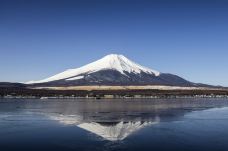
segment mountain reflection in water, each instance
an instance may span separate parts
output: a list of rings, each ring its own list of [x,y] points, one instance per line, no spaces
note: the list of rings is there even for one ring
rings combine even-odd
[[[168,99],[164,100],[160,99],[151,99],[97,100],[78,99],[76,100],[47,100],[25,99],[4,99],[0,101],[0,142],[1,150],[12,151],[16,151],[20,150],[27,151],[53,150],[58,151],[70,151],[74,150],[87,151],[92,150],[96,151],[107,150],[130,151],[143,150],[153,150],[162,151],[171,150],[200,151],[205,150],[210,151],[219,150],[224,151],[228,150],[227,139],[228,141],[228,132],[226,129],[228,126],[228,100],[224,99]]]
[[[154,125],[152,124],[157,124],[159,121],[159,117],[156,118],[152,121],[151,119],[147,121],[141,121],[138,119],[137,119],[134,121],[124,121],[122,118],[122,120],[117,122],[117,121],[111,122],[113,121],[99,122],[94,122],[93,119],[89,119],[91,120],[86,122],[83,121],[83,117],[78,116],[66,115],[51,115],[50,118],[51,119],[58,121],[63,124],[68,125],[74,125],[90,132],[102,137],[103,138],[107,140],[113,141],[122,140],[131,134],[147,126]]]
[[[72,109],[72,106],[65,106],[64,111],[60,114],[54,114],[54,113],[46,115],[52,120],[58,121],[60,123],[67,126],[73,125],[85,130],[89,132],[97,135],[107,140],[112,141],[119,141],[124,139],[131,134],[140,130],[146,127],[151,126],[157,124],[162,120],[170,120],[173,118],[177,118],[186,114],[187,112],[195,110],[200,110],[210,108],[211,105],[215,105],[219,106],[219,101],[216,103],[211,103],[207,101],[207,106],[203,101],[197,102],[192,102],[192,100],[184,100],[186,101],[177,100],[181,102],[176,102],[176,100],[168,100],[169,102],[163,100],[151,102],[152,101],[145,101],[140,102],[136,101],[111,101],[107,102],[101,101],[91,101],[90,103],[78,102],[78,106],[74,109]],[[66,114],[68,113],[75,113],[73,114]]]

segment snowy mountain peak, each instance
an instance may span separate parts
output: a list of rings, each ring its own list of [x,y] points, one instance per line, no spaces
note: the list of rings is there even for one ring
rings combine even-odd
[[[144,72],[153,74],[157,76],[160,74],[159,72],[142,66],[130,60],[124,56],[122,55],[114,54],[110,54],[97,61],[98,64],[101,63],[103,64],[103,68],[106,69],[111,69],[116,70],[124,74],[124,72],[132,73],[137,73]]]
[[[31,81],[26,84],[41,83],[42,83],[65,79],[66,80],[77,80],[83,78],[83,74],[88,74],[93,73],[98,71],[107,70],[115,70],[119,72],[124,75],[127,73],[139,74],[142,72],[156,76],[160,76],[160,72],[156,71],[140,65],[130,60],[124,56],[123,55],[115,54],[110,54],[106,56],[105,56],[99,60],[96,61],[86,65],[79,68],[73,69],[69,69],[63,72],[43,80],[37,81]]]

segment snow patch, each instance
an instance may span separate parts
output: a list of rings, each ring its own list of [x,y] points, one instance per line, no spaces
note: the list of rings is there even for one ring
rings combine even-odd
[[[71,78],[65,80],[68,80],[66,81],[70,80],[74,80],[83,79],[85,77],[83,76],[78,76],[76,77]]]

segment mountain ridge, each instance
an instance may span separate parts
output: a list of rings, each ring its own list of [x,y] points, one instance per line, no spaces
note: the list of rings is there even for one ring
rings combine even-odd
[[[124,75],[126,75],[126,73],[138,73],[143,72],[155,75],[155,76],[159,76],[160,72],[140,65],[130,60],[124,56],[123,55],[115,54],[109,54],[98,60],[78,68],[72,69],[68,69],[63,72],[60,73],[45,79],[36,81],[30,81],[26,83],[28,84],[41,83],[55,81],[64,79],[69,80],[76,80],[72,78],[82,75],[81,74],[95,73],[94,72],[105,70],[115,70],[119,72]],[[75,79],[81,79],[79,78],[81,77],[77,78]]]
[[[26,84],[31,86],[44,87],[67,86],[65,87],[72,86],[83,86],[102,85],[119,86],[117,85],[123,86],[155,85],[178,86],[189,87],[193,87],[210,86],[205,84],[199,84],[191,82],[183,78],[173,74],[167,73],[163,73],[153,69],[146,67],[134,62],[122,55],[116,54],[110,54],[98,60],[78,68],[73,69],[69,69],[65,71],[42,80],[34,81],[27,82]]]

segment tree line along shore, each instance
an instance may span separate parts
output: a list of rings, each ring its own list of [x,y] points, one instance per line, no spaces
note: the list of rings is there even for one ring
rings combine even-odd
[[[0,87],[0,97],[3,98],[45,98],[43,97],[50,98],[180,98],[197,97],[204,98],[208,97],[213,98],[211,97],[218,98],[228,98],[228,90],[224,89],[216,90],[199,90],[201,89],[193,90],[159,90],[154,89],[152,90],[150,89],[136,90],[89,90],[91,91],[85,90],[56,90],[38,89],[20,88],[4,87]]]

